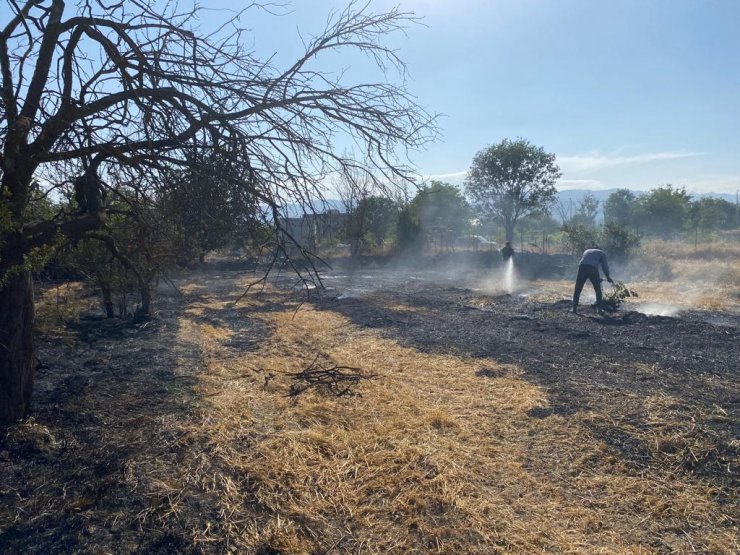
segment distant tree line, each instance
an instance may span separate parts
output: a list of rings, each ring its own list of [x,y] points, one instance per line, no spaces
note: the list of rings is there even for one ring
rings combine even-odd
[[[588,244],[598,244],[617,257],[627,256],[639,247],[643,238],[689,238],[694,241],[709,239],[713,234],[737,228],[737,207],[733,203],[710,197],[694,199],[683,188],[670,185],[659,186],[639,196],[627,189],[618,189],[601,204],[591,193],[587,194],[574,206],[556,202],[555,182],[561,175],[554,156],[523,139],[505,139],[476,153],[462,191],[451,184],[434,181],[420,188],[413,198],[391,198],[379,190],[372,191],[367,187],[355,187],[353,194],[343,194],[343,201],[349,212],[343,239],[352,244],[352,255],[392,250],[448,249],[488,239],[506,240],[546,251],[548,244],[579,254]],[[603,207],[603,222],[598,221],[599,209]],[[353,189],[345,184],[344,191]]]
[[[693,199],[685,188],[666,185],[654,188],[639,196],[627,189],[618,189],[603,202],[603,225],[597,225],[599,202],[589,193],[580,201],[573,213],[561,205],[557,207],[562,222],[566,245],[576,253],[587,244],[597,242],[617,256],[625,256],[639,246],[642,238],[687,239],[696,242],[709,239],[715,234],[737,228],[737,206],[725,200],[708,197]]]
[[[604,222],[628,227],[635,232],[650,236],[675,237],[686,231],[693,232],[698,231],[704,235],[718,231],[735,229],[737,225],[737,206],[725,200],[708,197],[693,199],[684,188],[675,188],[669,184],[652,189],[648,193],[638,196],[626,189],[620,189],[610,195],[604,203]]]

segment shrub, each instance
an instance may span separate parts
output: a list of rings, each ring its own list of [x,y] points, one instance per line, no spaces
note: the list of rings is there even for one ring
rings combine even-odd
[[[566,249],[571,253],[575,255],[579,254],[592,245],[598,243],[600,236],[599,229],[579,224],[566,224],[563,226],[564,236],[564,241]]]
[[[564,242],[568,251],[575,255],[579,254],[592,245],[598,244],[607,252],[609,256],[617,259],[629,257],[641,244],[641,240],[639,236],[631,232],[624,226],[614,223],[608,223],[601,229],[579,224],[567,224],[563,226]]]
[[[629,231],[628,227],[615,223],[607,223],[601,232],[601,241],[599,243],[610,256],[616,258],[626,258],[639,248],[641,243],[641,237]]]

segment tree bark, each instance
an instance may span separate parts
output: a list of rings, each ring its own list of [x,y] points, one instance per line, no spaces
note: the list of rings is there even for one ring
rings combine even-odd
[[[115,318],[115,309],[114,304],[112,298],[112,290],[110,284],[102,278],[98,277],[98,283],[101,290],[102,299],[103,305],[107,318]]]
[[[134,320],[145,320],[150,316],[151,310],[151,299],[152,299],[150,286],[148,282],[141,280],[138,285],[141,300],[141,304],[134,314]]]
[[[514,222],[512,221],[506,221],[505,224],[505,240],[509,242],[513,242],[514,240]]]
[[[35,351],[33,343],[33,334],[35,314],[32,276],[29,271],[24,270],[19,272],[13,272],[5,277],[5,284],[0,290],[0,424],[10,424],[26,416],[29,409],[34,376],[36,368]]]

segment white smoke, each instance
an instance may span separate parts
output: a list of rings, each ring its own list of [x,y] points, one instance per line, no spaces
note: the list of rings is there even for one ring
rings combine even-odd
[[[636,311],[649,316],[665,316],[672,317],[677,315],[685,309],[672,305],[656,303],[647,303],[635,307]]]

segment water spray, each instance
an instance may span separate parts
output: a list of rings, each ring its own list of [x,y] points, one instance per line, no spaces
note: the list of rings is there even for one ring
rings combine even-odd
[[[504,279],[504,289],[508,294],[512,294],[514,291],[516,279],[515,272],[514,261],[512,256],[506,262],[505,268]]]

